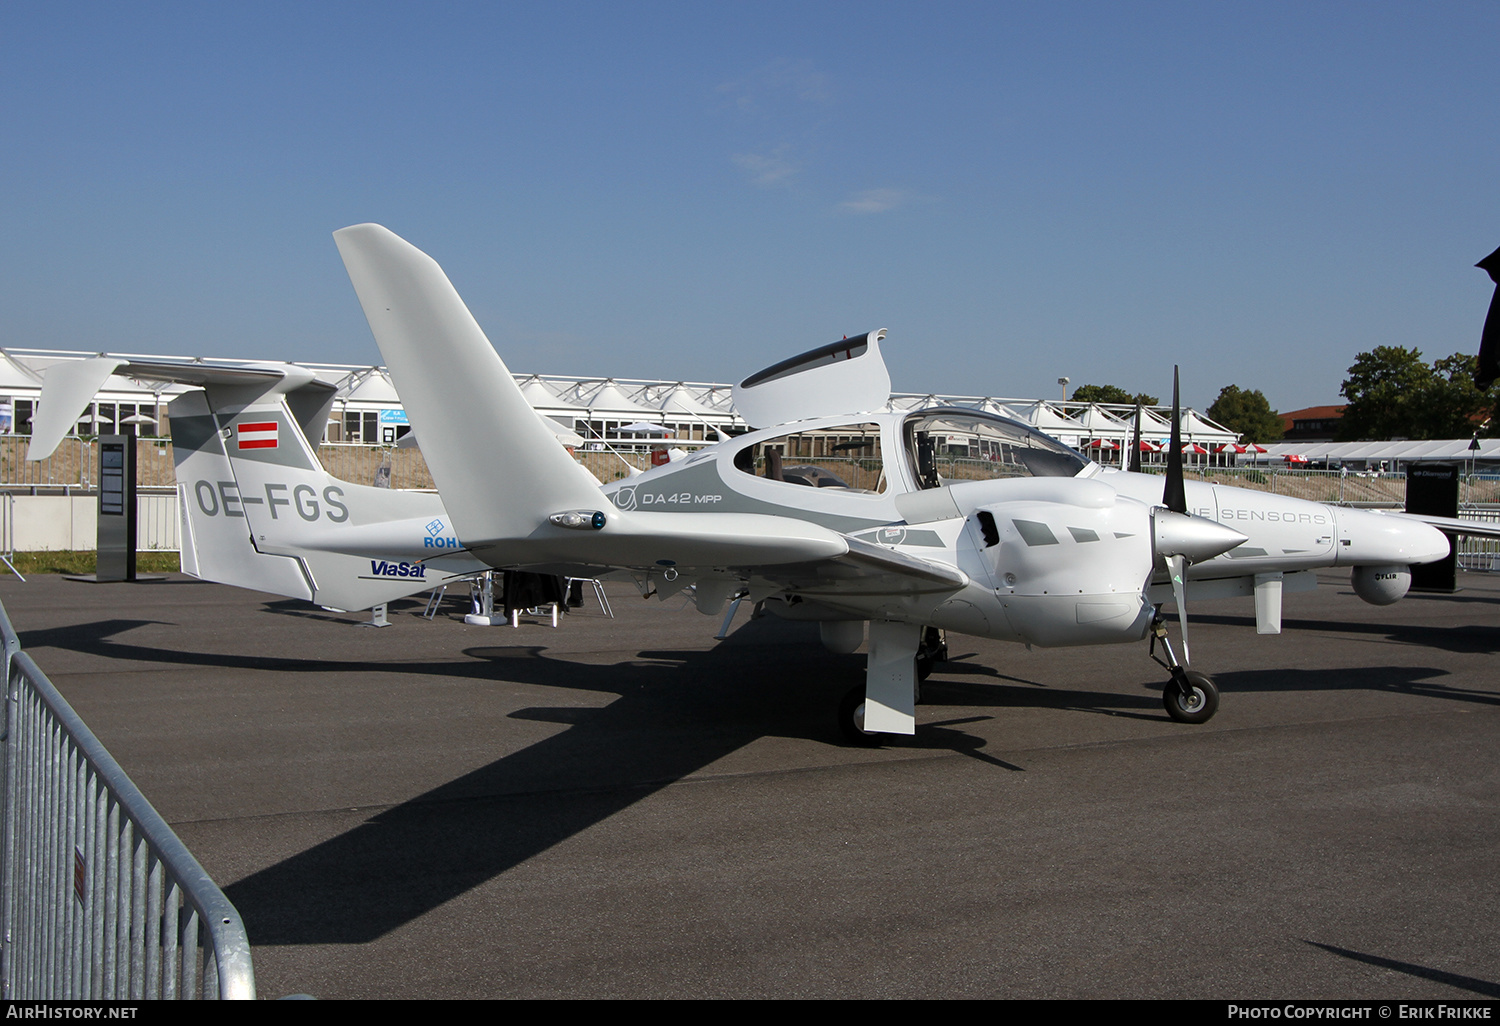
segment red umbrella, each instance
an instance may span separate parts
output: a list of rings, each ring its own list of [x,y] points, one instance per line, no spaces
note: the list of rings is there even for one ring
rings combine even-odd
[[[1231,452],[1239,454],[1249,451],[1246,446],[1240,445],[1236,443],[1225,443],[1216,450],[1219,453]]]
[[[1204,455],[1208,454],[1208,450],[1195,443],[1188,443],[1182,447],[1182,454]]]
[[[1105,439],[1096,439],[1087,443],[1087,448],[1100,449],[1117,449],[1120,447],[1118,443]]]

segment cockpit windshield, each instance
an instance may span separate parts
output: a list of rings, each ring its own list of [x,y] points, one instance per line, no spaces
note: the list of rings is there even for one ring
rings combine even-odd
[[[935,488],[958,481],[1024,477],[1072,477],[1087,467],[1090,462],[1074,450],[1024,424],[985,413],[955,408],[921,410],[904,421],[903,438],[914,476],[922,489]]]

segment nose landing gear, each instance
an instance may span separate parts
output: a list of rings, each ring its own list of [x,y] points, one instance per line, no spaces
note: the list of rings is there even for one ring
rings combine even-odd
[[[1171,678],[1164,688],[1163,702],[1169,717],[1178,722],[1192,724],[1206,723],[1216,713],[1219,703],[1219,692],[1211,677],[1187,668],[1178,661],[1167,634],[1166,625],[1158,609],[1150,628],[1151,642],[1150,657],[1169,672]],[[1159,639],[1170,661],[1162,660],[1154,651]]]

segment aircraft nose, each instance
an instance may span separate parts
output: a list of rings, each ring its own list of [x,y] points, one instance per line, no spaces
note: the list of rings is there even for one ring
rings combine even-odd
[[[1451,549],[1446,536],[1430,525],[1402,516],[1331,506],[1339,529],[1336,565],[1379,564],[1417,564],[1434,562],[1446,557]]]

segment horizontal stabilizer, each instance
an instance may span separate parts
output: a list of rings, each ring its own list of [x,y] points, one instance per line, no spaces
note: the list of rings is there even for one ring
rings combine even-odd
[[[320,443],[325,422],[336,392],[336,385],[318,379],[313,371],[287,363],[247,367],[222,367],[194,362],[135,360],[124,357],[103,356],[84,360],[70,360],[57,363],[45,369],[40,403],[33,419],[28,461],[46,459],[73,429],[94,398],[112,375],[143,381],[169,382],[238,392],[242,404],[269,393],[286,394],[288,406],[311,447]]]
[[[103,385],[116,369],[129,361],[123,359],[102,357],[78,361],[58,362],[45,370],[42,396],[32,420],[32,432],[27,458],[32,461],[44,459],[51,455],[64,438],[74,430],[79,418]]]

